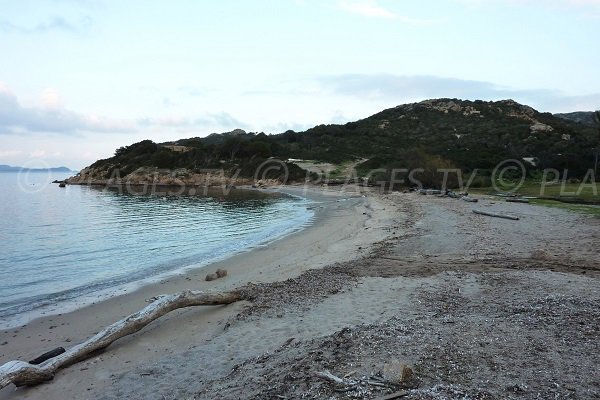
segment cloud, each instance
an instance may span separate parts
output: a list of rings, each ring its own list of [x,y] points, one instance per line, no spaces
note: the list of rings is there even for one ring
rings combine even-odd
[[[362,0],[356,1],[340,0],[338,3],[339,8],[344,11],[349,13],[372,18],[380,18],[399,21],[407,24],[416,25],[425,25],[439,22],[441,20],[431,19],[424,19],[414,18],[398,14],[379,5],[376,0]]]
[[[539,89],[517,89],[500,86],[490,82],[431,76],[403,76],[387,74],[348,74],[322,77],[317,79],[322,89],[332,94],[355,97],[372,100],[393,101],[398,104],[405,102],[422,100],[432,98],[452,98],[494,100],[511,98],[544,111],[554,112],[596,109],[600,108],[600,92],[581,96],[571,96],[557,90]]]
[[[131,132],[135,128],[126,123],[92,115],[86,115],[64,109],[60,103],[58,91],[51,89],[44,91],[41,97],[43,108],[24,106],[20,104],[17,97],[4,85],[0,85],[0,134],[35,133],[41,132],[52,133],[73,134],[83,132]]]
[[[231,114],[224,112],[218,113],[210,113],[196,117],[176,116],[169,116],[154,118],[146,117],[138,120],[138,124],[143,127],[154,127],[177,128],[186,130],[191,129],[217,127],[225,129],[234,128],[240,128],[248,125],[233,117]]]
[[[20,150],[0,150],[0,158],[8,158],[18,156],[24,154],[24,152]]]
[[[53,88],[46,88],[42,93],[40,97],[41,102],[43,107],[47,109],[60,109],[63,105],[60,94],[58,90]]]
[[[491,83],[486,82],[429,76],[401,76],[389,74],[348,74],[344,75],[328,76],[317,79],[321,86],[336,94],[355,96],[373,99],[391,99],[401,97],[405,98],[422,97],[472,97],[484,93],[497,93],[501,89]]]
[[[559,92],[553,96],[543,99],[535,99],[531,101],[538,101],[550,110],[554,112],[588,111],[600,110],[600,93],[584,95],[574,96],[563,95]]]
[[[600,7],[600,0],[567,0],[567,3],[576,5],[589,6],[593,6]]]
[[[29,155],[32,158],[57,158],[61,157],[62,153],[60,151],[50,152],[46,151],[48,150],[41,149],[37,149],[35,150],[30,152]]]
[[[489,7],[495,5],[506,5],[519,7],[522,6],[534,6],[546,8],[549,7],[553,8],[556,7],[569,8],[573,7],[586,8],[600,8],[600,0],[453,0],[457,3],[471,7]]]
[[[201,129],[220,129],[243,128],[249,126],[227,112],[216,112],[193,116],[181,116],[145,117],[128,120],[119,120],[76,112],[64,108],[59,91],[53,88],[44,89],[39,97],[40,107],[25,106],[20,103],[17,97],[6,84],[0,81],[0,134],[22,134],[51,133],[72,135],[82,133],[130,133],[153,129],[180,131],[191,131]]]
[[[600,7],[600,0],[555,0],[551,1],[545,0],[528,0],[528,2],[534,2],[543,5],[554,4],[568,6],[596,7]],[[513,0],[511,1],[515,2],[518,0]]]
[[[342,10],[352,13],[368,17],[372,17],[392,19],[398,18],[396,14],[380,6],[374,1],[351,2],[347,1],[340,1],[339,5]]]
[[[182,93],[191,96],[203,96],[207,94],[211,90],[207,88],[201,88],[194,86],[181,86],[177,88],[177,92]]]
[[[47,33],[51,31],[60,31],[74,33],[82,32],[89,28],[93,20],[88,16],[83,17],[76,23],[71,22],[62,17],[56,16],[45,22],[39,23],[33,26],[29,27],[15,24],[9,21],[4,20],[0,20],[0,31],[7,33],[32,34],[40,34]]]

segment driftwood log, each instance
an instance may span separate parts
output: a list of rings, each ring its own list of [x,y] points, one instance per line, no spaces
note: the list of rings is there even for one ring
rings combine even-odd
[[[523,203],[527,204],[530,202],[529,199],[525,198],[508,198],[507,197],[506,202],[517,203]]]
[[[198,291],[185,291],[177,294],[161,296],[141,310],[107,327],[86,341],[58,355],[36,365],[23,361],[12,361],[0,366],[0,390],[12,383],[18,387],[36,385],[53,379],[55,372],[60,369],[88,358],[101,351],[120,338],[136,333],[155,320],[174,310],[192,306],[202,306],[230,304],[243,299],[241,292],[236,291],[217,293],[209,293]]]
[[[478,210],[473,210],[473,213],[486,216],[500,218],[518,221],[520,218],[515,216],[503,214],[494,213]]]

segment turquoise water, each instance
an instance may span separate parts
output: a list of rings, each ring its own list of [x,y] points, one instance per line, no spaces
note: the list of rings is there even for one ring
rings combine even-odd
[[[108,290],[178,272],[187,268],[198,267],[265,243],[300,229],[312,222],[313,213],[307,209],[308,201],[300,198],[264,193],[235,191],[225,197],[221,191],[214,197],[175,195],[164,193],[156,195],[134,195],[84,186],[69,186],[62,188],[50,183],[53,179],[64,179],[66,175],[0,173],[0,325],[6,326],[23,321],[23,315],[36,316],[48,309],[61,310],[61,304],[76,299],[99,299]]]

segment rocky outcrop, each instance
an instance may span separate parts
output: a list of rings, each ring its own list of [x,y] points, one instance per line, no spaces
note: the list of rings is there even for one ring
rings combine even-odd
[[[468,105],[464,106],[453,100],[426,100],[419,103],[419,104],[428,108],[436,110],[447,114],[450,112],[462,113],[465,116],[481,116],[481,111],[472,106]]]
[[[543,133],[547,132],[547,133],[555,131],[554,130],[553,126],[548,125],[538,122],[537,122],[531,126],[530,127],[530,133],[532,134]]]
[[[93,185],[112,186],[125,185],[138,186],[151,185],[158,186],[199,187],[233,187],[237,185],[256,185],[253,177],[240,177],[219,169],[207,169],[200,172],[194,172],[187,169],[178,169],[170,170],[153,167],[145,167],[139,168],[128,174],[122,174],[118,168],[93,168],[89,167],[84,169],[78,174],[66,180],[67,184],[82,185]],[[278,186],[281,182],[274,179],[263,179],[259,181],[261,187]]]

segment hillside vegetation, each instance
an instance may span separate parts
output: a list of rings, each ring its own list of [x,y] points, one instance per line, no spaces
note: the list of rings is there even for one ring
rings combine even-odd
[[[391,168],[422,168],[429,172],[441,168],[460,168],[465,174],[477,169],[479,178],[485,179],[499,162],[510,159],[523,161],[530,176],[536,176],[545,168],[554,168],[561,171],[567,170],[568,178],[582,178],[594,164],[594,148],[600,147],[598,125],[580,123],[548,113],[541,113],[528,106],[508,100],[494,102],[435,99],[391,108],[364,119],[340,125],[320,125],[303,132],[286,131],[280,134],[248,133],[241,130],[159,144],[147,140],[118,149],[112,158],[97,161],[81,173],[99,179],[109,179],[118,168],[121,177],[147,168],[178,169],[199,173],[207,169],[222,169],[229,175],[251,177],[259,166],[271,157],[314,160],[338,164],[349,161],[366,160],[356,167],[361,175],[378,168],[379,178],[388,178]],[[304,180],[307,173],[293,164],[288,164],[291,180]],[[269,178],[277,179],[282,177],[274,170]]]

